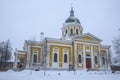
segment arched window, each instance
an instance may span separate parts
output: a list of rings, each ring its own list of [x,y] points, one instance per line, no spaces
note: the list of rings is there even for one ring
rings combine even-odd
[[[76,33],[78,36],[78,29],[76,29]]]
[[[66,32],[67,34],[67,30],[66,28]]]
[[[78,62],[81,63],[82,62],[81,59],[81,55],[79,54],[78,58]]]
[[[71,34],[73,34],[73,29],[71,29]]]
[[[86,54],[87,57],[90,57],[90,54]]]
[[[23,63],[24,63],[24,58],[20,58],[20,62]]]
[[[35,53],[33,57],[33,62],[36,63],[37,63],[37,55]]]
[[[98,61],[97,62],[97,57],[96,55],[94,59],[95,63],[96,65]]]
[[[102,64],[105,65],[105,59],[106,58],[102,57]]]
[[[54,62],[57,62],[57,53],[54,53]]]
[[[67,63],[67,54],[64,54],[64,63]]]

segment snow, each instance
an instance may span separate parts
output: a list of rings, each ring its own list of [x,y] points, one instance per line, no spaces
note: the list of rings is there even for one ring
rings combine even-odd
[[[88,71],[88,72],[85,70],[68,71],[38,71],[28,70],[24,70],[19,72],[15,72],[10,70],[6,72],[0,72],[0,80],[120,80],[120,72],[114,73],[114,74],[110,72],[112,71],[105,71],[107,72],[103,71]],[[45,72],[45,76],[44,74]]]

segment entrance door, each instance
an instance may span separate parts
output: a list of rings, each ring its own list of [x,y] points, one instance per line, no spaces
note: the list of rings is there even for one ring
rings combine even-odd
[[[91,68],[91,58],[86,58],[86,68]]]

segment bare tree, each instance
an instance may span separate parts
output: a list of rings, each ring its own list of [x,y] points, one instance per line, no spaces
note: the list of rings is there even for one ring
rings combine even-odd
[[[115,63],[120,64],[120,34],[115,38],[113,40],[113,47],[115,51],[116,57],[113,58],[113,63]]]
[[[11,44],[9,40],[1,42],[0,43],[0,57],[1,67],[4,66],[6,66],[6,62],[11,59],[11,57],[12,49]],[[4,64],[3,65],[3,63],[4,63]]]

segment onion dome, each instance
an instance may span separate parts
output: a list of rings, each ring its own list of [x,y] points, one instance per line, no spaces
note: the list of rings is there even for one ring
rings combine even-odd
[[[80,22],[74,15],[74,11],[72,7],[71,8],[70,15],[65,22],[66,23],[68,23],[75,22],[80,24]]]

